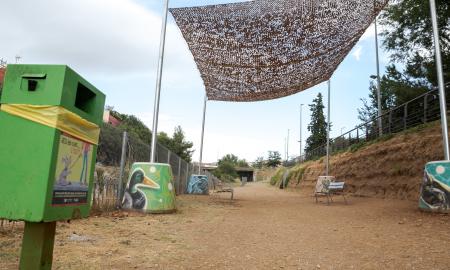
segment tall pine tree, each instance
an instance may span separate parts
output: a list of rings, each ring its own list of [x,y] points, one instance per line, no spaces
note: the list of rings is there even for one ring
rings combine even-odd
[[[308,131],[312,134],[307,138],[305,150],[307,154],[311,151],[320,146],[326,143],[327,137],[327,123],[325,119],[324,111],[323,98],[320,92],[313,101],[313,103],[309,105],[311,113],[311,121],[308,127]]]

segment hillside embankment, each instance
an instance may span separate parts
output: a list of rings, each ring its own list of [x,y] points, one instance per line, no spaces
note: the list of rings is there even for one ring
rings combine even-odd
[[[346,152],[335,154],[330,159],[330,175],[334,176],[341,181],[345,181],[348,192],[361,196],[414,200],[418,199],[420,187],[422,181],[424,166],[428,161],[443,160],[442,140],[440,123],[435,122],[414,128],[398,134],[383,137],[375,141],[350,147]],[[325,173],[325,157],[318,160],[307,162],[290,169],[288,186],[292,188],[309,190],[313,191],[317,178]],[[277,173],[271,184],[279,182],[281,173]],[[279,170],[286,170],[285,167]]]

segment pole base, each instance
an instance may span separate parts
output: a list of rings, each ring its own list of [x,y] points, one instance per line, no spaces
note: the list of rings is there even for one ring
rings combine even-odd
[[[43,222],[39,223],[31,222],[25,222],[25,226],[23,238],[19,269],[22,270],[51,270],[52,266],[53,252],[54,243],[56,227],[56,222]]]

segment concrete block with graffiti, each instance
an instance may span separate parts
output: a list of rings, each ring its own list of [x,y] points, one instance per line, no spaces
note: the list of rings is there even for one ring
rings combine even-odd
[[[431,162],[426,164],[419,202],[419,208],[423,210],[435,212],[450,213],[450,161],[438,161],[436,162]]]
[[[190,194],[204,195],[208,195],[209,194],[208,177],[205,175],[192,175],[190,178],[187,189],[187,193]]]
[[[137,210],[150,213],[164,213],[176,211],[175,200],[175,193],[171,168],[169,164],[147,163],[134,163],[132,166],[128,182],[123,199],[122,206],[125,209]]]

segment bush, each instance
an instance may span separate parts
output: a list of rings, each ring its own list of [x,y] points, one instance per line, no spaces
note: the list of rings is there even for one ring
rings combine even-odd
[[[281,181],[284,174],[286,170],[286,168],[279,168],[276,172],[274,176],[271,177],[270,183],[271,185],[275,185]]]
[[[109,166],[119,166],[121,157],[123,129],[108,124],[104,124],[101,126],[101,130],[97,154],[97,161],[104,165]],[[150,152],[150,146],[146,144],[133,132],[128,132],[128,148],[127,158],[129,162],[142,161],[149,160]]]

